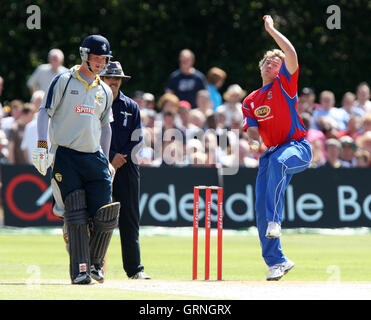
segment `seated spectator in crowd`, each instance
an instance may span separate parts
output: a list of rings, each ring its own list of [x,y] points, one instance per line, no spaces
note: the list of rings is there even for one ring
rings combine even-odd
[[[310,142],[312,149],[312,160],[309,167],[312,168],[316,168],[320,167],[324,165],[326,161],[326,157],[325,146],[326,142],[324,142],[320,139],[315,139]]]
[[[349,136],[353,138],[353,140],[355,140],[363,133],[361,132],[362,126],[362,121],[360,117],[356,115],[350,115],[349,120],[347,124],[347,130],[339,131],[338,133],[338,137],[340,138],[344,136]]]
[[[182,142],[180,143],[185,143],[186,139],[186,135],[184,130],[176,125],[175,119],[176,115],[175,111],[170,110],[166,110],[163,114],[162,140],[163,142],[168,141],[174,141],[174,140]]]
[[[193,166],[206,166],[208,158],[205,152],[205,148],[200,139],[191,139],[187,141],[186,145],[187,163],[188,163]]]
[[[357,149],[357,146],[353,139],[349,136],[345,136],[339,139],[341,146],[342,147],[340,157],[342,164],[341,166],[347,168],[351,168],[356,167],[357,164],[355,156],[355,153]]]
[[[171,112],[177,113],[178,110],[179,98],[175,95],[171,93],[164,93],[160,98],[157,103],[160,112],[172,111]]]
[[[210,94],[208,90],[201,90],[197,92],[196,99],[196,103],[197,109],[201,111],[206,117],[212,113],[213,113],[212,106],[212,102],[210,99]]]
[[[148,93],[144,93],[142,98],[143,100],[143,110],[154,110],[155,108],[155,99],[154,94],[146,92]]]
[[[319,126],[319,128],[324,134],[326,139],[335,138],[333,139],[338,139],[339,130],[338,130],[336,121],[333,119],[329,117],[325,116],[318,118],[317,122]]]
[[[45,95],[44,91],[40,90],[36,90],[32,95],[31,102],[34,106],[34,116],[32,121],[25,126],[23,140],[22,138],[21,149],[27,154],[28,163],[32,164],[32,152],[37,146],[38,137],[37,128],[37,117],[41,103]],[[47,136],[48,146],[50,145],[49,135]]]
[[[342,102],[342,106],[343,107],[339,108],[347,112],[349,116],[354,115],[361,117],[363,116],[365,112],[364,111],[363,109],[355,105],[355,101],[356,97],[353,92],[347,92],[343,95]]]
[[[8,143],[8,139],[7,139],[5,134],[4,131],[0,130],[0,164],[5,164],[9,163]]]
[[[298,105],[299,115],[303,112],[310,113],[308,114],[312,115],[315,109],[319,109],[322,107],[318,104],[314,102],[316,97],[315,93],[313,89],[308,87],[304,87],[299,98]]]
[[[199,132],[203,132],[206,121],[206,117],[200,110],[196,109],[192,109],[190,112],[190,123],[197,127],[199,130]]]
[[[154,124],[157,118],[157,113],[155,110],[147,109],[147,111],[146,112],[142,112],[144,110],[141,110],[142,127],[154,128]]]
[[[367,168],[371,166],[371,157],[369,152],[365,150],[359,149],[358,149],[355,154],[356,162],[356,167],[360,167]]]
[[[367,131],[362,134],[362,135],[357,138],[356,143],[359,148],[368,151],[371,155],[371,131]]]
[[[48,64],[42,64],[37,67],[27,82],[27,85],[30,90],[31,94],[37,90],[41,90],[47,92],[50,84],[53,78],[57,75],[67,70],[63,65],[64,61],[64,56],[63,52],[59,49],[53,49],[49,51],[48,58]]]
[[[143,147],[139,152],[138,156],[137,157],[137,162],[139,166],[154,166],[154,152],[152,148],[150,147]]]
[[[188,101],[182,100],[181,100],[178,105],[179,106],[178,110],[178,114],[180,121],[179,127],[181,127],[186,133],[186,140],[191,139],[196,136],[203,132],[198,126],[194,125],[191,121],[191,105]],[[198,109],[194,109],[192,110],[196,110]]]
[[[223,113],[225,116],[225,126],[228,127],[230,126],[233,118],[236,114],[242,114],[242,105],[241,100],[247,95],[246,91],[241,88],[238,84],[233,84],[228,87],[226,92],[224,93],[223,97],[225,101],[222,105],[218,107],[218,113]]]
[[[341,148],[341,143],[337,139],[331,138],[326,141],[326,155],[327,159],[325,163],[324,162],[324,167],[334,168],[338,168],[342,167],[342,163],[340,158]]]
[[[211,129],[216,130],[217,128],[217,115],[216,113],[212,113],[206,117],[205,130]]]
[[[209,167],[216,167],[220,157],[220,149],[218,145],[218,138],[216,135],[215,131],[209,130],[210,131],[206,131],[203,138],[204,152],[206,155],[206,161],[205,165]]]
[[[22,110],[24,106],[24,102],[20,100],[16,99],[10,102],[10,115],[3,118],[2,119],[1,124],[1,128],[5,133],[7,137],[8,139],[9,137],[9,132],[16,120],[18,120],[21,115]]]
[[[301,114],[301,116],[302,120],[307,130],[307,134],[305,138],[311,143],[313,141],[318,139],[322,141],[323,153],[325,150],[324,151],[325,148],[326,138],[323,132],[320,130],[315,129],[310,127],[311,121],[311,116],[309,113],[305,112]]]
[[[367,82],[361,82],[357,87],[356,92],[356,96],[357,100],[355,102],[355,106],[361,109],[366,113],[371,113],[371,109],[370,92],[370,88]]]
[[[195,61],[195,55],[191,50],[187,49],[183,49],[179,55],[179,68],[170,74],[165,91],[174,93],[180,100],[185,100],[191,103],[192,108],[196,108],[196,95],[198,91],[203,89],[207,89],[207,81],[205,75],[194,67]]]
[[[323,91],[320,95],[320,103],[322,108],[314,110],[312,118],[311,127],[315,129],[320,129],[319,126],[318,119],[325,116],[330,118],[336,121],[338,130],[346,130],[346,124],[349,119],[349,115],[344,110],[335,107],[335,96],[333,92],[329,91]]]
[[[14,123],[12,127],[9,132],[8,142],[9,158],[9,163],[14,164],[25,164],[30,163],[27,154],[21,149],[21,145],[24,134],[25,127],[28,123],[32,121],[34,114],[34,105],[26,103],[21,111],[21,115]]]
[[[186,165],[186,162],[184,148],[184,144],[180,141],[174,140],[176,141],[166,141],[164,142],[162,152],[163,150],[162,161],[161,166],[171,166],[182,167]]]
[[[250,146],[248,141],[240,138],[239,143],[239,166],[241,167],[254,168],[258,167],[258,165],[259,161],[252,157],[251,158],[250,150]]]
[[[212,102],[212,107],[213,111],[216,111],[218,107],[222,104],[222,97],[219,91],[220,89],[223,85],[226,79],[227,75],[225,71],[217,67],[213,67],[208,71],[207,76],[207,83],[208,81],[207,90],[209,91],[210,95],[210,99]]]
[[[140,90],[135,90],[131,98],[137,103],[141,111],[143,108],[143,106],[144,102],[143,97],[145,93],[144,92]]]
[[[217,130],[220,129],[226,129],[226,114],[222,111],[217,110],[216,114],[216,118]]]
[[[362,119],[361,121],[362,125],[361,125],[363,132],[371,131],[371,113],[366,113]]]

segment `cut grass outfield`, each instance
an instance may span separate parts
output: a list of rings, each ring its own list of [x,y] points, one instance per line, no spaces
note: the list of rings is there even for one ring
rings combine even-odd
[[[68,265],[68,256],[61,235],[45,234],[16,234],[0,233],[0,299],[179,299],[192,298],[191,296],[156,294],[144,292],[127,291],[119,289],[100,288],[99,284],[86,287],[69,285]],[[349,235],[292,234],[284,234],[281,240],[286,256],[296,262],[295,268],[280,281],[299,281],[310,282],[335,280],[343,282],[352,281],[371,281],[371,234]],[[192,260],[192,238],[190,233],[181,236],[164,234],[145,234],[141,236],[141,245],[142,261],[146,271],[154,280],[181,281],[191,280]],[[230,234],[226,232],[223,241],[223,280],[265,281],[266,267],[261,257],[259,241],[256,235],[236,233]],[[115,232],[108,253],[107,280],[129,281],[122,270],[120,241],[119,237]],[[199,244],[199,279],[203,279],[204,265],[204,238],[200,235]],[[213,235],[211,251],[211,279],[216,279],[216,237]]]

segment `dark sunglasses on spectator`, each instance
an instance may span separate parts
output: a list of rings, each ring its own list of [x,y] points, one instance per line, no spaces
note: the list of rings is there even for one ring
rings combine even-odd
[[[170,112],[166,112],[165,111],[164,116],[174,116],[174,113]]]
[[[114,80],[115,79],[120,80],[120,78],[119,77],[111,76],[105,76],[105,79],[110,80]]]

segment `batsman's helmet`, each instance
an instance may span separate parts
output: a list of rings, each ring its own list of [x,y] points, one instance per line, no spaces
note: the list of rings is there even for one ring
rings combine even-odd
[[[95,55],[107,57],[107,64],[110,58],[112,58],[109,41],[104,37],[100,35],[90,35],[84,39],[80,48],[80,53],[81,59],[87,61],[88,59],[88,54],[95,54]]]

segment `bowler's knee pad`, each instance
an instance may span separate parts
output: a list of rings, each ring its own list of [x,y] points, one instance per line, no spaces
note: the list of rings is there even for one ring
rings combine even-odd
[[[120,208],[120,202],[115,202],[104,206],[99,209],[94,217],[91,229],[90,246],[90,253],[91,263],[96,265],[103,266],[104,262],[104,258],[106,254],[110,241],[113,231],[117,227]]]
[[[67,195],[64,202],[65,207],[64,220],[67,228],[68,240],[68,247],[70,258],[70,270],[71,280],[75,279],[78,274],[82,272],[89,272],[90,268],[89,239],[88,226],[88,217],[86,199],[84,190],[77,190]]]

